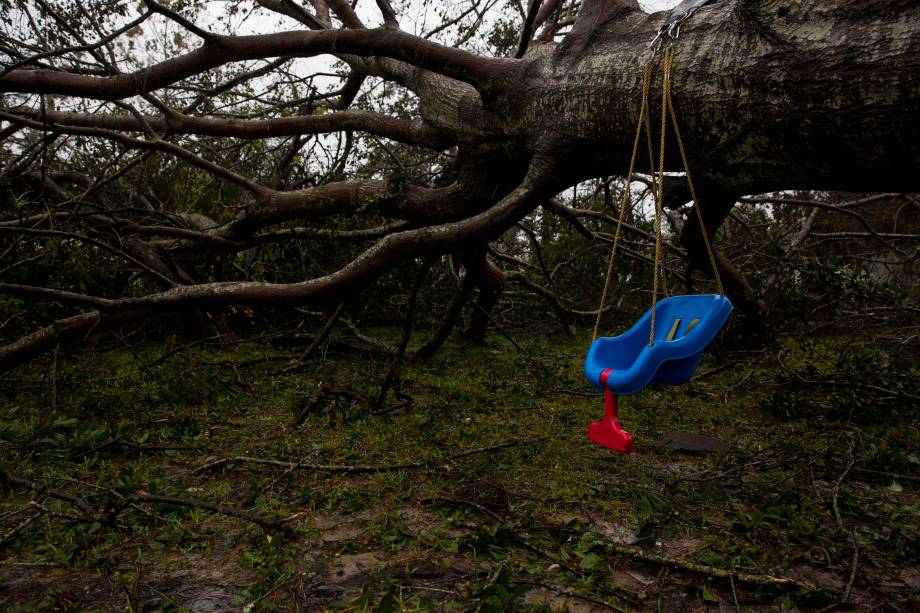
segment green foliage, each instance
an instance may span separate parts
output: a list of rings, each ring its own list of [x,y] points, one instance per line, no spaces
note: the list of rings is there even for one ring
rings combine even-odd
[[[839,531],[830,501],[833,494],[844,524],[857,532],[862,559],[877,559],[879,567],[862,567],[867,581],[890,582],[920,554],[919,509],[912,481],[891,475],[912,475],[918,467],[916,415],[890,393],[916,394],[916,357],[898,348],[832,336],[805,341],[797,337],[780,337],[778,350],[743,354],[707,353],[700,371],[732,366],[681,389],[652,389],[622,401],[620,414],[641,445],[629,459],[613,455],[585,441],[584,427],[601,413],[601,399],[558,392],[582,389],[580,367],[587,336],[516,335],[524,353],[497,335],[480,347],[451,342],[439,356],[404,371],[403,389],[414,401],[375,416],[359,403],[339,398],[320,403],[293,432],[283,428],[317,393],[318,381],[365,390],[381,376],[387,361],[330,351],[311,369],[295,377],[279,377],[273,364],[236,369],[222,365],[277,351],[261,342],[216,348],[202,343],[159,360],[178,344],[169,340],[59,359],[59,409],[48,412],[48,385],[4,389],[4,418],[0,423],[0,455],[7,470],[101,504],[109,497],[148,494],[191,498],[289,522],[292,538],[207,509],[144,504],[122,510],[114,524],[78,522],[45,514],[6,543],[6,560],[46,564],[99,594],[121,594],[137,585],[137,599],[152,610],[175,610],[190,603],[176,577],[193,577],[198,584],[219,580],[234,605],[248,610],[348,608],[359,610],[541,610],[556,588],[620,606],[655,598],[656,583],[629,583],[651,571],[619,548],[635,544],[647,555],[757,574],[820,577],[815,590],[753,589],[736,581],[736,594],[743,606],[807,606],[834,602],[840,587],[824,578],[846,576],[851,553],[848,535]],[[228,465],[212,472],[196,470],[215,457],[259,457],[313,464],[384,465],[423,461],[424,468],[357,474]],[[674,572],[661,584],[700,606],[734,602],[730,583],[703,575]],[[730,443],[725,451],[683,454],[655,443],[661,434],[674,431],[706,432]],[[84,592],[64,582],[45,599],[15,583],[9,608],[53,606]],[[3,532],[16,523],[3,514],[27,508],[36,493],[6,484],[0,505]],[[908,611],[917,603],[904,591],[888,590],[883,598]],[[45,496],[38,501],[52,514],[75,514],[67,502]],[[517,441],[519,445],[454,459],[455,453]],[[390,343],[401,333],[397,327],[370,330]],[[48,372],[36,366],[15,376],[40,381]],[[90,577],[113,577],[111,586],[89,583]],[[429,288],[422,299],[437,303],[437,289]]]

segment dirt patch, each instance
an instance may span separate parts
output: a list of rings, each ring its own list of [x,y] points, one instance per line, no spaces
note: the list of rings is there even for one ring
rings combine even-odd
[[[669,540],[662,543],[662,553],[667,557],[680,559],[691,555],[704,546],[704,539],[692,537],[682,538]]]
[[[362,576],[381,564],[381,561],[374,552],[361,553],[342,555],[337,555],[332,565],[330,572],[330,577],[342,583],[346,583],[357,577]]]
[[[592,525],[593,529],[610,541],[616,544],[623,545],[629,545],[635,542],[638,538],[638,529],[634,527],[618,523],[605,520],[599,520]]]
[[[74,570],[66,567],[56,568],[12,565],[0,567],[0,591],[7,604],[22,603],[37,603],[36,596],[40,596],[42,602],[68,608],[78,604],[91,604],[97,606],[113,601],[117,588],[107,577]]]
[[[656,580],[654,576],[642,572],[634,569],[622,568],[612,569],[611,574],[616,585],[621,588],[636,593],[644,591],[655,584]]]
[[[148,555],[141,566],[121,566],[108,572],[91,571],[64,567],[58,568],[15,566],[0,567],[0,590],[10,603],[27,602],[36,603],[35,596],[40,595],[48,602],[64,608],[79,606],[95,609],[106,609],[124,606],[129,595],[138,605],[179,607],[196,613],[230,612],[242,610],[243,590],[236,588],[252,577],[240,569],[234,560],[224,557],[211,557],[190,555],[157,557]],[[140,572],[136,582],[129,574]]]
[[[539,587],[528,592],[524,595],[523,602],[526,606],[534,607],[543,605],[549,607],[551,611],[555,612],[576,613],[593,613],[606,612],[610,611],[610,607],[600,605],[587,602],[583,600],[560,594],[545,588]]]

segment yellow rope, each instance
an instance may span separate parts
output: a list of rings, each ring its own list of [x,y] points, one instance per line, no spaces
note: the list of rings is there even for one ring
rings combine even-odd
[[[692,179],[687,156],[672,99],[672,82],[673,48],[669,47],[665,50],[663,65],[661,124],[658,175],[655,181],[655,165],[648,99],[653,65],[651,60],[646,64],[643,83],[642,101],[626,182],[621,198],[618,221],[611,249],[606,276],[592,336],[592,343],[597,336],[612,275],[616,251],[626,210],[626,205],[630,198],[630,186],[634,172],[643,125],[645,130],[652,177],[652,189],[655,196],[655,251],[649,345],[654,345],[658,289],[660,278],[664,295],[669,296],[663,254],[662,227],[667,120],[670,116],[684,168],[688,185],[719,293],[724,296],[724,289],[716,264],[716,260],[702,216]]]
[[[662,242],[661,232],[662,202],[664,186],[664,172],[666,144],[666,133],[669,95],[673,49],[669,47],[665,50],[662,95],[662,105],[658,186],[655,201],[655,232],[656,236],[651,315],[649,341],[649,346],[653,346],[656,318],[656,309],[660,264],[661,260]]]
[[[608,262],[608,268],[592,335],[592,342],[596,339],[600,324],[612,274],[616,251],[625,215],[626,205],[630,198],[630,186],[634,172],[643,123],[643,119],[647,114],[652,66],[651,60],[646,64],[644,76],[642,99],[631,158],[624,188],[622,193],[618,221]]]
[[[653,197],[657,197],[657,172],[655,168],[655,158],[652,141],[652,131],[650,123],[650,113],[645,113],[645,125],[646,141],[650,166],[650,173],[652,185],[652,191]],[[664,294],[668,297],[669,293],[666,274],[663,261],[661,267]]]
[[[724,290],[709,237],[705,227],[699,203],[692,180],[689,164],[677,119],[676,114],[671,96],[670,86],[666,87],[667,104],[685,172],[688,186],[690,191],[705,246],[707,250],[710,262],[718,289],[720,295],[725,295]]]

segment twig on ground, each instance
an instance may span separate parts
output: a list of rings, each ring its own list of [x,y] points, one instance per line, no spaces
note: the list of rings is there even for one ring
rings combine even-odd
[[[124,496],[113,490],[107,490],[108,494],[105,500],[96,508],[84,499],[60,490],[48,487],[25,478],[19,477],[5,470],[0,469],[0,478],[9,483],[25,487],[41,494],[67,502],[80,511],[83,516],[74,516],[53,512],[34,501],[30,504],[47,514],[72,521],[93,522],[109,525],[113,524],[118,513],[125,508],[134,504],[166,504],[199,508],[241,519],[255,523],[267,530],[275,530],[288,533],[292,531],[280,521],[271,520],[243,511],[220,505],[198,500],[145,494],[130,496]]]
[[[525,353],[524,349],[517,343],[514,339],[497,321],[488,311],[476,302],[472,302],[473,305],[480,310],[508,341],[514,345],[519,352]]]
[[[691,378],[691,382],[697,382],[725,371],[735,366],[735,362],[730,362],[720,366],[703,372],[696,375]]]
[[[523,440],[506,442],[490,446],[476,448],[453,454],[449,457],[452,460],[468,457],[474,455],[495,451],[507,448],[525,445],[529,445],[544,440],[541,438],[533,438]]]
[[[100,451],[109,447],[126,447],[134,450],[140,452],[146,451],[150,452],[157,451],[178,451],[201,450],[201,447],[193,446],[147,445],[136,443],[117,437],[112,437],[95,447],[87,451],[78,454],[72,457],[79,459]]]
[[[12,566],[31,567],[52,568],[62,566],[58,563],[44,562],[25,562],[14,560],[0,560],[0,566]]]
[[[384,472],[413,469],[441,465],[444,461],[439,459],[383,465],[356,465],[307,463],[241,456],[213,459],[203,464],[193,471],[202,472],[233,464],[250,464],[272,466],[288,469],[308,470],[349,474],[355,474],[375,472]],[[449,456],[448,461],[464,458],[474,455],[532,443],[541,439],[529,439],[521,441],[513,441],[487,447],[478,448],[457,453]]]
[[[734,577],[731,575],[729,575],[730,585],[732,593],[733,600],[736,610],[741,613],[741,610],[734,581]]]
[[[81,523],[93,523],[93,519],[84,515],[76,515],[54,511],[36,502],[34,507],[36,508],[44,513],[47,517],[65,520],[66,521]]]
[[[829,379],[827,380],[813,380],[807,379],[790,367],[785,364],[782,360],[785,350],[781,350],[776,357],[778,363],[784,370],[792,375],[801,383],[807,385],[817,385],[834,387],[843,386],[853,386],[861,389],[873,391],[913,401],[920,401],[920,396],[916,396],[899,390],[894,390],[870,384],[863,383],[856,381],[846,381]]]
[[[541,581],[526,581],[518,580],[514,582],[521,585],[527,585],[537,587],[542,587],[558,594],[586,602],[612,610],[625,613],[626,609],[605,601],[578,592],[549,582]]]
[[[60,343],[57,343],[53,352],[53,360],[50,374],[51,384],[51,413],[56,414],[60,406],[60,401],[61,395],[60,391],[59,370]]]
[[[351,474],[374,472],[382,472],[418,468],[428,465],[424,462],[415,462],[387,465],[353,465],[331,464],[315,464],[242,456],[235,456],[212,460],[196,468],[194,472],[202,472],[233,464],[250,464],[272,466],[288,469],[293,468],[305,470]]]
[[[40,516],[40,512],[27,516],[27,517],[0,537],[0,547],[2,547],[24,529]],[[34,505],[30,505],[26,508],[35,508]]]
[[[860,473],[875,475],[887,477],[894,479],[904,480],[909,481],[920,482],[920,476],[914,476],[875,470],[859,468],[854,468],[853,471]]]
[[[845,526],[838,504],[838,496],[841,485],[856,463],[855,448],[858,435],[858,431],[852,434],[848,450],[848,463],[834,484],[831,499],[831,504],[835,522],[841,531],[849,536],[852,550],[852,555],[850,560],[847,584],[838,602],[839,605],[846,605],[849,601],[858,568],[859,558],[859,548],[855,530],[849,529]]]
[[[46,495],[69,503],[83,513],[84,516],[91,521],[98,521],[101,523],[107,523],[106,518],[99,515],[95,508],[82,498],[70,494],[57,489],[48,487],[31,480],[17,476],[4,469],[0,469],[0,477],[9,483],[21,486],[38,493]]]
[[[324,396],[333,396],[345,398],[359,404],[370,405],[373,401],[370,397],[359,392],[354,391],[344,387],[330,385],[323,383],[319,383],[317,387],[320,393],[319,397],[311,401],[285,426],[284,431],[289,432],[302,424],[310,414],[319,406],[322,401]]]
[[[284,432],[290,432],[305,422],[307,418],[314,410],[320,402],[320,397],[309,401],[287,425],[283,429]]]
[[[479,596],[476,608],[474,609],[474,613],[479,613],[482,609],[483,604],[485,600],[482,596],[492,587],[493,587],[509,563],[509,558],[500,562],[497,568],[494,569],[490,574],[486,582],[479,591],[480,598]]]
[[[838,498],[839,490],[843,482],[855,463],[854,447],[855,443],[855,434],[851,440],[848,452],[848,461],[846,466],[836,481],[832,490],[831,503],[834,519],[839,529],[844,533],[848,532],[843,522],[838,505]]]
[[[850,534],[853,552],[850,563],[848,580],[842,596],[841,597],[841,603],[848,603],[850,599],[851,594],[855,581],[859,565],[860,551],[855,531],[851,529]]]
[[[175,497],[159,496],[146,494],[127,497],[126,501],[137,503],[151,503],[198,508],[241,519],[257,524],[267,530],[275,530],[290,533],[291,529],[280,521],[270,520],[260,516],[232,508],[195,499],[190,499]]]
[[[302,370],[305,366],[306,362],[318,347],[326,340],[343,311],[348,302],[343,300],[337,306],[313,341],[298,358],[296,362],[280,370],[277,374],[290,374]]]
[[[551,389],[546,392],[553,394],[561,394],[584,397],[597,397],[599,393],[598,392],[582,390],[558,389]]]
[[[728,397],[745,383],[749,379],[753,376],[755,370],[750,370],[736,383],[726,389],[724,396],[724,402],[728,403]]]
[[[567,564],[564,560],[557,558],[541,548],[532,544],[511,528],[506,526],[513,539],[520,545],[544,559],[577,576],[581,574],[581,572]],[[493,519],[498,526],[504,522],[503,518],[493,511],[471,500],[437,496],[431,498],[420,500],[419,503],[434,502],[442,502],[462,506],[468,506]],[[625,590],[618,588],[614,592],[632,604],[636,604],[636,600]]]
[[[612,551],[617,554],[650,563],[669,566],[680,570],[708,576],[715,578],[735,580],[744,583],[762,586],[795,586],[812,592],[816,591],[816,587],[802,580],[789,577],[780,577],[769,575],[755,574],[723,569],[711,566],[663,556],[646,552],[640,548],[609,543]]]

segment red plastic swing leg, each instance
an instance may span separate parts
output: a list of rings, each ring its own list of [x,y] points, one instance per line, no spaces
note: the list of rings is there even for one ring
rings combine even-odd
[[[612,370],[606,370],[601,373],[600,381],[604,388],[604,401],[605,409],[603,418],[599,421],[590,424],[588,430],[589,439],[603,446],[622,453],[629,453],[633,447],[633,438],[631,434],[623,429],[618,419],[618,405],[616,395],[606,386],[607,380]]]

